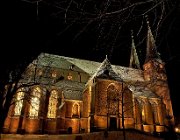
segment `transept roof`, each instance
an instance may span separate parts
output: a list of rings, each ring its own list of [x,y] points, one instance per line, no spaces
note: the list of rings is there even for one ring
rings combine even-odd
[[[84,88],[84,84],[79,82],[72,81],[66,80],[63,80],[59,81],[57,84],[56,82],[56,86],[62,90],[63,94],[65,99],[78,100],[82,100],[82,93],[84,92],[82,92]]]

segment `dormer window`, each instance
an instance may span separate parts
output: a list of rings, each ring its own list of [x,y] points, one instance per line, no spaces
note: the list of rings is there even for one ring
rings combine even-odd
[[[57,72],[55,71],[52,72],[52,77],[55,78],[57,77]]]
[[[70,65],[69,68],[71,70],[73,70],[75,65]]]
[[[70,72],[67,77],[68,80],[72,80],[72,76]]]
[[[105,75],[109,76],[109,70],[107,68],[104,72]]]
[[[43,72],[40,68],[37,72],[38,76],[42,76]]]

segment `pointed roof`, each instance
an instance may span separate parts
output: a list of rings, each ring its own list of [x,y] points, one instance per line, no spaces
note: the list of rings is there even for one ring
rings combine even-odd
[[[95,73],[93,74],[95,75],[92,75],[87,83],[87,84],[91,81],[96,77],[102,78],[106,78],[111,79],[122,82],[123,81],[121,77],[116,73],[114,71],[110,62],[107,57],[107,54],[106,57],[99,67],[97,68]]]
[[[139,69],[140,69],[140,64],[138,56],[136,50],[134,40],[133,32],[132,30],[132,35],[131,36],[132,40],[131,53],[130,58],[130,62],[129,67],[133,68],[134,66]]]
[[[155,45],[155,40],[152,33],[151,28],[150,29],[148,18],[147,20],[147,25],[148,29],[147,36],[147,43],[146,54],[146,58],[145,62],[146,62],[152,59],[160,59],[159,53],[157,52],[156,43]]]

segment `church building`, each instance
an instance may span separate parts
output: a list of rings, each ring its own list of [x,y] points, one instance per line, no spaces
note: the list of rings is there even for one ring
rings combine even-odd
[[[147,35],[146,58],[143,65],[143,70],[140,66],[133,38],[132,39],[132,46],[131,50],[130,63],[129,67],[125,67],[111,64],[107,55],[102,63],[98,62],[80,59],[61,56],[46,53],[42,53],[31,63],[27,67],[18,83],[19,87],[14,95],[3,129],[4,133],[12,133],[45,134],[85,133],[106,130],[135,129],[147,132],[162,132],[167,131],[167,126],[174,124],[174,119],[168,84],[165,68],[165,64],[161,59],[157,51],[155,42],[150,28],[148,24]]]

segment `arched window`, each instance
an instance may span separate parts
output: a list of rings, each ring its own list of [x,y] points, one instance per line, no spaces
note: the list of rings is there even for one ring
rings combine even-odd
[[[22,109],[23,105],[24,91],[25,93],[24,88],[23,88],[19,90],[18,90],[16,94],[15,106],[14,111],[14,116],[20,116],[21,114]]]
[[[35,87],[32,92],[31,94],[30,109],[29,113],[29,117],[38,117],[38,116],[40,105],[41,90],[40,87]]]
[[[142,101],[136,98],[134,98],[134,105],[135,109],[134,116],[136,125],[137,124],[141,124],[142,122]],[[143,114],[144,116],[144,113]]]
[[[73,117],[79,117],[79,106],[76,102],[73,106],[73,111],[72,109]]]
[[[56,90],[52,90],[50,94],[49,102],[48,109],[47,118],[56,118],[56,114],[58,101],[58,92]]]
[[[108,98],[112,99],[116,99],[117,97],[117,90],[114,84],[110,84],[107,89],[108,94]]]
[[[151,104],[153,112],[154,123],[157,124],[159,124],[158,111],[158,106],[157,102],[153,101],[151,101]]]
[[[107,106],[108,104],[107,108],[108,106],[107,110],[108,108],[108,113],[114,115],[119,112],[119,106],[118,108],[119,100],[118,91],[113,83],[112,83],[108,86],[107,91]]]
[[[153,108],[153,112],[154,120],[155,124],[159,124],[158,114],[157,109],[157,105],[154,105]]]
[[[57,76],[57,72],[56,71],[52,71],[51,77],[52,76],[54,78],[58,77]]]
[[[144,105],[142,105],[142,121],[144,125],[146,122],[145,109]]]

